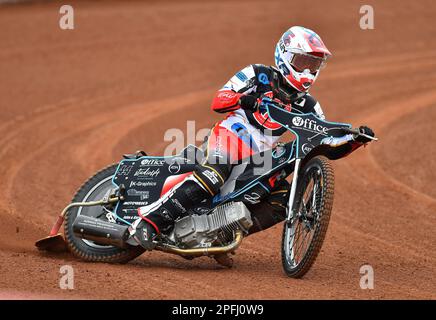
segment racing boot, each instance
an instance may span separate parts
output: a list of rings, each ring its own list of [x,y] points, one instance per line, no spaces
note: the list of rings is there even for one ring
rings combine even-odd
[[[153,250],[156,245],[153,240],[155,239],[158,233],[154,226],[145,220],[141,219],[137,219],[130,229],[134,232],[131,232],[133,239],[146,250]]]
[[[152,250],[155,246],[154,239],[162,232],[168,231],[174,224],[175,220],[186,215],[189,209],[194,205],[211,196],[195,177],[193,174],[170,190],[161,198],[157,201],[147,206],[138,208],[138,215],[141,217],[132,226],[130,231],[133,238],[143,247],[147,250]]]

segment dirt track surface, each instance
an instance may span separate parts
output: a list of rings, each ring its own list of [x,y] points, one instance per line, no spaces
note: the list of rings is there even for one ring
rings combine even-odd
[[[190,1],[74,2],[76,30],[64,31],[58,28],[59,6],[54,4],[0,5],[0,173],[2,188],[0,208],[0,299],[56,298],[215,299],[323,299],[436,298],[436,187],[436,152],[434,124],[436,120],[436,46],[434,22],[435,1],[411,1],[393,6],[389,1],[366,1],[375,8],[375,30],[363,31],[358,27],[360,0],[298,2],[282,1],[255,2],[211,1]],[[160,253],[147,253],[126,265],[81,263],[68,254],[54,255],[40,253],[34,247],[34,241],[46,235],[59,212],[70,200],[77,188],[97,170],[120,159],[122,153],[143,149],[152,154],[159,155],[168,143],[163,139],[166,128],[186,129],[186,120],[195,120],[197,129],[208,127],[221,117],[209,111],[212,94],[236,71],[251,63],[273,64],[274,46],[282,32],[292,25],[304,25],[319,32],[334,56],[311,92],[321,101],[328,120],[370,125],[376,131],[379,141],[334,164],[336,175],[336,191],[333,215],[323,249],[311,270],[302,280],[288,279],[282,271],[280,256],[281,225],[247,238],[237,253],[233,270],[220,269],[209,257],[189,261]],[[59,290],[59,267],[72,264],[75,271],[75,290]],[[375,275],[375,290],[361,290],[359,268],[365,264],[373,265]]]

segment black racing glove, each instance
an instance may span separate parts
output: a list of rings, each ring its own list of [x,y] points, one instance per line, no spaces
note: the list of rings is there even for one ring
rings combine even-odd
[[[361,133],[369,136],[374,137],[375,135],[372,129],[366,126],[361,126],[360,125],[359,130]],[[366,143],[372,141],[372,140],[364,136],[360,135],[358,135],[355,139],[355,141],[362,143]]]
[[[253,111],[254,112],[256,111],[258,106],[257,99],[255,96],[249,95],[242,95],[239,99],[239,103],[242,109],[247,110]]]

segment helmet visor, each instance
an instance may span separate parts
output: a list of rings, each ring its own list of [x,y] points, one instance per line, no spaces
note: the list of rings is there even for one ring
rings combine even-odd
[[[302,72],[307,69],[312,73],[316,73],[318,71],[324,66],[326,62],[326,58],[324,58],[308,54],[298,53],[294,53],[292,58],[290,62],[290,65],[298,72]]]

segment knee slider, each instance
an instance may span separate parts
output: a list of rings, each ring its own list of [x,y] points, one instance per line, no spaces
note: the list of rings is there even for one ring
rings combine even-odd
[[[197,165],[194,171],[194,176],[206,191],[212,196],[216,195],[230,174],[230,170],[229,165],[225,164],[204,164],[202,165]]]

